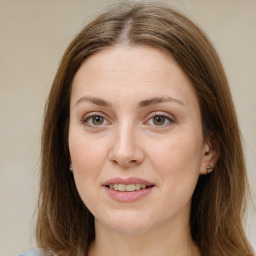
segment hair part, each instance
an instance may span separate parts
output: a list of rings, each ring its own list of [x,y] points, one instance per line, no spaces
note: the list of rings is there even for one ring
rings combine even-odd
[[[75,185],[73,177],[69,170],[70,160],[68,140],[70,97],[73,78],[83,62],[91,55],[107,47],[118,45],[134,46],[139,45],[151,46],[160,49],[168,54],[179,66],[190,80],[199,102],[201,112],[204,137],[212,136],[219,148],[220,156],[214,172],[210,175],[200,177],[192,198],[190,225],[192,237],[199,247],[203,255],[253,255],[252,249],[245,235],[242,224],[243,211],[245,204],[245,192],[248,185],[238,123],[227,80],[219,58],[214,48],[201,30],[191,21],[179,13],[164,5],[156,4],[130,3],[123,3],[101,15],[89,24],[76,36],[67,49],[63,57],[53,83],[45,111],[42,139],[41,158],[41,177],[36,234],[39,247],[59,255],[87,255],[90,243],[95,239],[94,218],[80,198]]]

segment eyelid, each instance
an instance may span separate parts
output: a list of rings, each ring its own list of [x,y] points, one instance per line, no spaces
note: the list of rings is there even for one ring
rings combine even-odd
[[[161,111],[153,111],[155,112],[151,112],[149,115],[149,118],[151,118],[155,116],[163,116],[168,118],[173,121],[174,121],[176,120],[174,116],[167,112]]]
[[[82,124],[90,128],[103,128],[104,126],[112,124],[109,120],[110,119],[106,114],[99,111],[93,111],[95,112],[90,112],[82,116],[81,121]],[[154,117],[157,116],[161,116],[169,120],[169,124],[159,125],[158,128],[163,128],[167,126],[172,124],[172,123],[176,122],[176,118],[174,116],[167,112],[161,111],[154,111],[149,114],[146,121],[143,123],[146,124]],[[94,117],[95,116],[99,116],[103,118],[107,123],[108,124],[97,125],[99,126],[90,124],[87,121],[92,117]],[[157,125],[153,125],[156,126],[157,128]]]
[[[86,126],[92,128],[101,128],[107,124],[98,125],[100,126],[94,125],[92,125],[87,122],[91,117],[99,116],[103,118],[108,124],[106,125],[112,124],[110,123],[112,122],[108,121],[108,117],[106,117],[106,115],[101,112],[90,112],[86,114],[81,118],[81,123]]]
[[[147,116],[147,120],[144,124],[148,123],[153,117],[157,116],[161,116],[167,118],[170,122],[170,124],[166,124],[158,127],[158,128],[162,128],[167,126],[175,122],[176,122],[176,118],[172,115],[166,112],[162,111],[155,111],[151,113],[150,113],[148,117]]]

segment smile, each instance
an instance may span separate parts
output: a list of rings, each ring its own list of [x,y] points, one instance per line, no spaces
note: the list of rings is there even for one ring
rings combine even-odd
[[[112,199],[118,202],[125,203],[130,203],[141,199],[149,195],[152,191],[155,186],[152,182],[136,177],[123,178],[119,177],[109,179],[102,184],[108,196]]]
[[[111,184],[108,186],[111,190],[112,189],[116,191],[131,192],[143,189],[145,189],[150,186],[148,186],[145,184]]]

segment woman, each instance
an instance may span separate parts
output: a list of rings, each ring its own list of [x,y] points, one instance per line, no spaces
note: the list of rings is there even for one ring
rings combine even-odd
[[[226,77],[219,59],[213,47],[199,28],[184,16],[161,4],[123,4],[103,14],[84,28],[71,43],[65,53],[53,83],[46,109],[42,143],[42,168],[37,227],[37,242],[42,251],[51,255],[87,255],[91,256],[120,255],[254,255],[242,228],[242,219],[247,181],[238,125]]]

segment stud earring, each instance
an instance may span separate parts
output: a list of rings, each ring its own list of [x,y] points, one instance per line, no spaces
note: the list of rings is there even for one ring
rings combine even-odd
[[[210,174],[213,170],[214,169],[210,166],[212,165],[207,165],[206,168],[208,174]]]
[[[69,171],[70,169],[70,172],[73,172],[73,169],[70,165]]]

